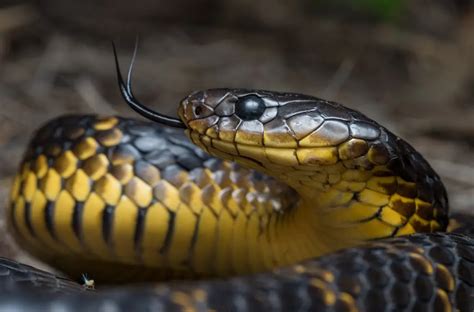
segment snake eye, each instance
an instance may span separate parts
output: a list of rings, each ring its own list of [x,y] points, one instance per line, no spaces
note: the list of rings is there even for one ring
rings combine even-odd
[[[254,95],[251,95],[238,99],[235,105],[235,114],[243,120],[254,120],[259,118],[264,112],[266,108],[264,101],[259,97]]]

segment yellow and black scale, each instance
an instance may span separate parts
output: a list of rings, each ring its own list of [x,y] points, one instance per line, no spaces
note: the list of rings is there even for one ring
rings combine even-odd
[[[448,224],[448,205],[446,192],[441,180],[421,155],[407,143],[364,115],[339,104],[300,94],[240,89],[214,89],[192,93],[180,103],[177,120],[154,112],[139,103],[133,96],[129,80],[125,84],[118,73],[122,94],[133,109],[152,120],[183,129],[173,129],[154,123],[118,117],[72,116],[61,117],[42,127],[32,140],[13,185],[8,218],[18,243],[35,256],[75,278],[87,272],[98,286],[113,282],[136,282],[196,278],[200,281],[109,289],[99,293],[81,292],[81,287],[66,279],[5,259],[0,259],[0,304],[26,309],[49,308],[59,304],[67,311],[89,311],[107,306],[119,311],[144,309],[170,311],[432,311],[473,311],[474,241],[472,234],[452,233],[413,234],[423,232],[445,231]],[[247,277],[212,280],[203,279],[254,274]]]

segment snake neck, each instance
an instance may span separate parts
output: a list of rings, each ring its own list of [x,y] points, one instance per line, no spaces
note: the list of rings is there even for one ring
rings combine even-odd
[[[286,211],[283,216],[270,216],[270,225],[267,229],[268,247],[261,248],[271,250],[276,256],[273,265],[284,265],[303,259],[323,255],[345,247],[354,246],[368,240],[378,239],[420,232],[429,232],[438,230],[443,227],[436,219],[436,210],[432,204],[417,197],[416,185],[412,182],[408,182],[384,166],[376,166],[370,169],[353,168],[348,170],[342,163],[332,165],[313,166],[312,170],[278,170],[272,169],[275,178],[289,185],[299,194],[297,206]]]
[[[193,142],[213,156],[236,162],[244,167],[253,169],[278,180],[289,186],[297,192],[300,197],[294,197],[298,203],[295,209],[286,210],[282,217],[274,217],[281,220],[292,219],[285,226],[279,225],[280,235],[270,236],[271,245],[279,245],[292,260],[321,255],[341,248],[355,245],[363,241],[421,232],[428,232],[446,229],[447,221],[447,203],[445,190],[439,178],[420,154],[413,149],[410,145],[381,127],[377,138],[366,140],[353,138],[336,146],[305,147],[293,146],[271,147],[235,142],[228,142],[203,135],[197,131],[188,131],[188,135]],[[296,228],[304,233],[297,239],[286,239]],[[294,242],[299,240],[307,242],[307,247],[295,246]],[[286,259],[276,261],[285,265]]]

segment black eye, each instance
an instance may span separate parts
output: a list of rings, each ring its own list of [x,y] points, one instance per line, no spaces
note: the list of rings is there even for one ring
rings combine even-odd
[[[259,97],[254,95],[250,95],[239,99],[238,100],[235,105],[235,114],[243,120],[254,120],[259,118],[264,112],[266,108],[264,101]]]

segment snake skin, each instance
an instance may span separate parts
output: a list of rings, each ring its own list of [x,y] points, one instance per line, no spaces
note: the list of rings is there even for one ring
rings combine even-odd
[[[328,221],[343,220],[357,229],[351,232],[343,232],[344,226],[334,229],[323,229],[317,235],[308,228],[306,216],[297,221],[291,220],[296,203],[294,191],[285,184],[257,172],[208,155],[184,137],[182,132],[152,123],[117,117],[71,116],[58,118],[41,128],[34,137],[24,158],[12,192],[10,218],[12,226],[23,247],[50,264],[75,277],[86,271],[100,281],[140,279],[166,279],[172,277],[215,276],[245,274],[266,270],[312,257],[319,251],[311,246],[301,247],[293,242],[299,240],[285,224],[295,224],[303,236],[324,238],[328,232],[341,234],[325,243],[326,253],[355,243],[344,241],[362,235],[361,240],[445,229],[447,222],[447,199],[442,183],[423,158],[407,144],[359,113],[353,112],[354,116],[344,121],[352,130],[354,138],[339,145],[340,152],[358,156],[354,160],[348,159],[331,175],[324,173],[324,188],[350,196],[349,208],[328,210],[330,216],[324,216]],[[351,111],[325,101],[317,114],[342,118]],[[201,232],[213,227],[221,229],[220,241],[208,243]],[[263,235],[257,235],[245,245],[240,242],[253,223]],[[370,143],[366,156],[359,156],[357,143],[363,139]],[[387,172],[370,162],[384,160],[394,173]],[[378,171],[368,176],[355,169],[347,179],[343,176],[359,166],[366,166],[365,172]],[[291,110],[304,111],[309,103],[295,103]],[[292,250],[285,259],[277,248]],[[306,169],[288,172],[288,174],[305,174]],[[311,189],[316,188],[317,181],[310,178]],[[415,171],[416,162],[418,174],[407,176],[407,172]],[[318,129],[324,129],[326,124],[335,120],[330,119]],[[327,194],[318,194],[320,201]],[[282,106],[280,114],[289,108]],[[311,228],[324,228],[321,224]]]
[[[307,249],[294,246],[305,242],[279,230],[303,209],[294,202],[295,192],[286,184],[226,161],[209,157],[175,131],[146,123],[118,117],[71,116],[58,119],[42,128],[33,139],[13,188],[9,220],[18,240],[29,251],[72,276],[88,273],[93,279],[109,281],[117,277],[126,279],[152,276],[144,264],[157,264],[152,280],[159,278],[222,276],[256,272],[308,258]],[[0,265],[10,282],[0,297],[0,309],[42,310],[59,309],[66,311],[94,310],[233,311],[320,311],[431,311],[472,311],[473,273],[473,239],[465,234],[416,234],[415,235],[368,243],[365,247],[353,248],[268,273],[225,280],[160,284],[153,286],[103,289],[98,296],[65,279],[5,260]],[[333,195],[350,194],[350,199],[325,208],[350,207],[346,209],[329,209],[327,220],[342,221],[353,226],[354,242],[427,231],[445,230],[447,223],[447,196],[441,181],[428,164],[411,146],[365,116],[334,103],[300,95],[271,93],[278,103],[277,115],[263,122],[267,137],[264,147],[257,145],[254,151],[238,140],[254,140],[251,134],[239,134],[245,127],[234,129],[234,141],[213,139],[216,119],[211,115],[194,118],[196,104],[230,91],[225,89],[192,94],[180,106],[181,119],[191,118],[189,129],[191,140],[212,155],[246,164],[264,156],[262,173],[282,171],[279,180],[300,182],[301,190],[290,183],[306,201],[306,208],[316,188],[322,202]],[[279,149],[277,159],[286,163],[280,167],[265,157],[272,154],[273,144],[282,143],[287,128],[302,123],[310,114],[317,125],[307,124],[298,143],[305,147],[294,151]],[[203,239],[206,226],[198,226],[204,219],[220,230],[219,240]],[[242,243],[247,236],[242,235],[253,221],[257,239],[250,248]],[[332,237],[323,254],[350,245]],[[210,109],[225,115],[227,107],[220,101],[209,103]],[[310,233],[299,215],[302,237]],[[47,295],[48,291],[68,293],[60,296]],[[330,234],[349,235],[333,228]],[[307,169],[316,169],[320,171],[307,176]],[[317,239],[324,239],[326,233],[321,229]],[[152,224],[157,220],[167,220],[157,227]],[[284,169],[288,162],[294,163],[290,170]],[[325,175],[323,183],[318,180],[322,171]],[[10,281],[21,280],[25,273],[24,284]],[[343,175],[352,172],[347,181]],[[24,289],[37,288],[25,294]],[[208,245],[205,251],[198,244]],[[197,202],[207,206],[204,210]]]
[[[152,123],[117,117],[100,118],[91,116],[65,116],[49,122],[36,133],[26,153],[12,191],[12,201],[9,220],[16,236],[22,246],[45,261],[72,276],[87,272],[97,281],[155,279],[166,279],[183,276],[190,277],[198,275],[185,264],[189,261],[176,255],[175,241],[181,239],[174,229],[181,227],[180,223],[184,218],[202,220],[200,207],[193,207],[196,195],[232,202],[240,194],[246,194],[246,217],[265,227],[268,222],[268,211],[291,209],[289,199],[294,198],[294,191],[284,184],[251,170],[211,157],[190,142],[182,132]],[[210,207],[208,217],[215,223],[230,216],[236,218],[232,205],[225,205],[221,210]],[[142,262],[159,263],[173,257],[179,266],[174,268],[174,272],[143,268]],[[185,235],[191,251],[202,239],[192,239],[200,230],[196,221],[190,233]],[[211,251],[203,250],[203,261],[210,266],[214,257]],[[113,232],[125,223],[128,236],[124,237]],[[89,216],[98,214],[94,223],[85,221]],[[123,263],[109,273],[106,269],[115,266],[114,262]],[[56,216],[65,215],[66,223],[60,223]],[[147,223],[151,220],[163,220],[161,224]],[[178,204],[170,202],[170,198],[180,198]],[[69,257],[68,250],[74,254]],[[157,228],[162,232],[156,233]]]
[[[76,286],[62,279],[57,284],[58,278],[50,274],[4,260],[0,261],[0,272],[9,272],[8,277],[0,273],[0,286],[5,285],[5,280],[23,280],[26,272],[42,276],[43,283],[30,283],[35,289],[25,293],[22,284],[18,290],[3,291],[0,295],[0,310],[15,309],[19,311],[39,311],[57,309],[64,312],[81,311],[261,311],[460,311],[472,311],[474,307],[474,241],[471,237],[459,234],[434,233],[430,234],[417,234],[368,244],[359,248],[352,248],[327,256],[264,274],[227,280],[173,283],[145,287],[131,287],[103,290],[99,293],[83,292],[59,296],[46,294],[52,290],[78,291]]]

